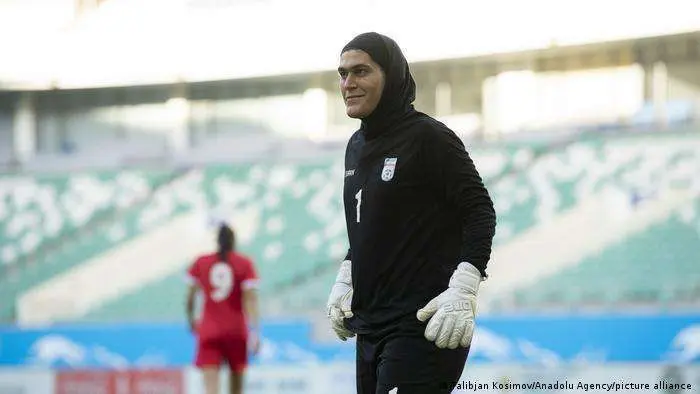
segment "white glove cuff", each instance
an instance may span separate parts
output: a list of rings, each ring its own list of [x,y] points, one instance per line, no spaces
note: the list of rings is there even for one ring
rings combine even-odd
[[[479,285],[482,280],[481,274],[477,268],[467,262],[460,263],[450,279],[449,286],[451,288],[456,288],[467,292],[476,295],[478,292]]]
[[[345,284],[352,287],[351,260],[344,260],[341,265],[336,278],[336,283],[340,283]]]

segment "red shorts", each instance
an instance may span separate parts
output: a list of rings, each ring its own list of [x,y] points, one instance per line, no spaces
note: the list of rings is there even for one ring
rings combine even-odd
[[[247,367],[248,358],[247,341],[243,338],[228,338],[216,339],[212,339],[198,340],[195,358],[195,365],[198,367],[204,367],[219,366],[223,362],[227,363],[232,371],[240,373]]]

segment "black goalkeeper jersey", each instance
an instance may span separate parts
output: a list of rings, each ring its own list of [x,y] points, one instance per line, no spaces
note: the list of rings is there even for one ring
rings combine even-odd
[[[450,277],[460,262],[465,261],[475,266],[485,275],[495,231],[496,219],[492,201],[464,145],[454,132],[438,121],[414,109],[416,85],[402,51],[392,39],[376,34],[365,34],[350,42],[345,48],[365,51],[382,68],[385,83],[379,103],[370,114],[361,119],[361,127],[349,140],[345,154],[344,205],[350,247],[347,258],[352,261],[353,300],[352,305],[353,317],[344,323],[359,334],[380,330],[400,321],[419,323],[415,316],[418,309],[447,288]]]
[[[348,257],[352,262],[353,297],[352,308],[354,316],[347,324],[358,332],[367,332],[416,313],[418,309],[447,288],[450,276],[460,262],[466,261],[478,268],[484,276],[490,256],[496,220],[492,201],[473,162],[460,139],[445,125],[420,112],[413,111],[396,122],[391,129],[370,139],[361,131],[356,132],[348,143],[345,160],[344,197],[345,214],[350,247]]]

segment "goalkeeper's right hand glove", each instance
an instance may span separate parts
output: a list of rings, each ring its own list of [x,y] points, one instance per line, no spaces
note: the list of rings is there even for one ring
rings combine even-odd
[[[332,328],[336,334],[343,342],[349,338],[354,337],[354,333],[346,328],[343,323],[345,318],[349,318],[353,316],[351,309],[353,291],[352,287],[351,262],[349,259],[342,262],[334,284],[331,290],[327,305],[327,314]]]

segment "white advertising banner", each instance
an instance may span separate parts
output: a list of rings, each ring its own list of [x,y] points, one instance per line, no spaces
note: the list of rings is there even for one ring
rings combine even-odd
[[[355,368],[353,363],[335,363],[328,365],[323,365],[270,366],[250,368],[247,373],[244,394],[325,394],[329,393],[340,394],[355,394]],[[203,386],[200,373],[195,368],[189,368],[185,376],[185,386],[187,394],[203,394]],[[223,388],[228,386],[228,376],[222,373],[221,383]]]
[[[700,392],[700,366],[666,366],[655,364],[613,364],[591,365],[545,366],[499,365],[474,365],[465,371],[453,393],[580,393],[693,393]],[[246,380],[246,394],[348,394],[355,393],[355,373],[354,365],[350,363],[337,363],[330,365],[302,365],[291,367],[271,367],[251,369]],[[203,394],[200,374],[194,369],[189,369],[186,374],[186,381],[185,385],[187,394]],[[222,387],[226,387],[228,381],[225,375],[222,379]]]
[[[501,393],[505,392],[512,393],[611,393],[694,393],[700,391],[700,366],[665,366],[657,364],[609,364],[587,365],[548,366],[496,365],[472,366],[465,372],[453,393]]]
[[[620,364],[549,366],[497,365],[472,365],[462,376],[453,393],[652,393],[700,393],[700,365]],[[252,368],[248,371],[244,393],[249,394],[355,394],[354,367],[353,363],[334,363],[325,365],[270,366]],[[132,383],[120,388],[111,383],[105,385],[105,393],[136,394],[150,393],[154,386],[150,383],[146,386],[137,382],[145,383],[147,378],[152,382],[156,378],[163,382],[170,382],[166,391],[161,383],[157,393],[204,394],[200,373],[196,369],[189,367],[183,370],[161,371],[74,371],[67,374],[80,377],[80,382],[94,381],[104,375],[129,376]],[[0,394],[35,394],[84,393],[85,386],[75,386],[76,379],[66,380],[67,375],[57,373],[48,369],[0,368]],[[228,377],[222,373],[222,390],[228,385]],[[177,382],[180,373],[182,377],[182,389]]]
[[[53,394],[54,390],[54,374],[51,370],[43,369],[15,368],[0,368],[0,394]]]

